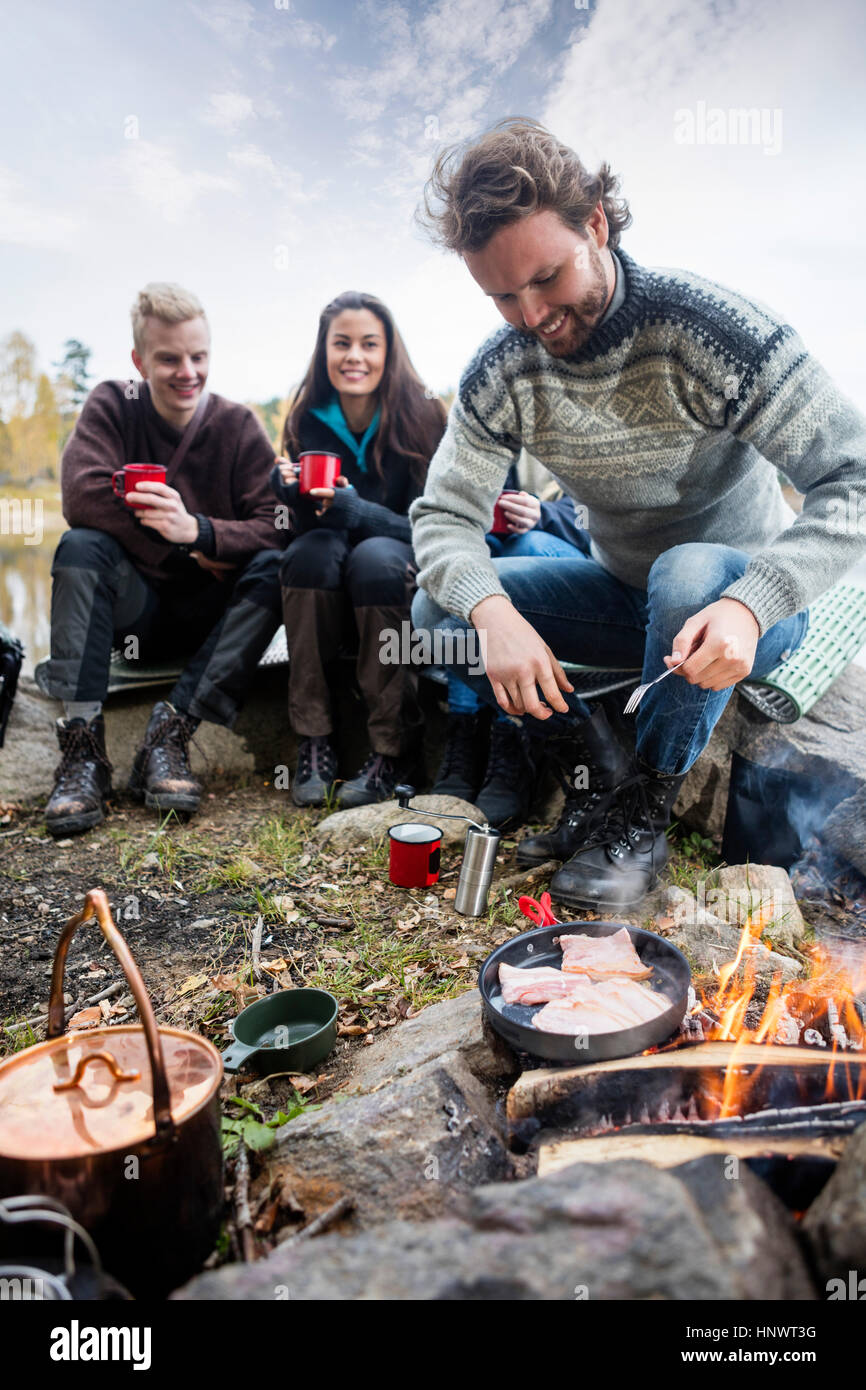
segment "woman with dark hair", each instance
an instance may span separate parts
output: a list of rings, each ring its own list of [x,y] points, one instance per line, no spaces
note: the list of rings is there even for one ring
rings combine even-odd
[[[326,665],[339,654],[350,608],[358,636],[357,678],[367,706],[370,753],[358,776],[340,785],[336,800],[344,808],[388,799],[399,781],[423,782],[422,717],[417,698],[417,677],[405,666],[385,663],[385,631],[407,632],[416,574],[407,508],[423,491],[428,465],[445,429],[445,410],[440,400],[428,397],[387,307],[373,295],[345,292],[322,311],[314,354],[284,426],[283,453],[272,475],[273,490],[291,509],[295,536],[281,564],[283,611],[289,651],[289,717],[300,743],[292,796],[297,805],[323,804],[338,773]],[[305,451],[328,452],[342,459],[336,487],[299,493],[297,458]]]

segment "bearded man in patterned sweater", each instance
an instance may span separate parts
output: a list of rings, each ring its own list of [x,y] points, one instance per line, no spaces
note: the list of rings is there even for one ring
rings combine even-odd
[[[554,830],[521,842],[518,862],[565,861],[550,883],[553,895],[574,908],[626,909],[638,904],[668,857],[665,833],[682,780],[705,746],[738,681],[767,673],[800,645],[808,627],[808,605],[861,558],[866,536],[840,521],[866,505],[866,423],[784,320],[762,305],[690,272],[642,268],[619,246],[631,216],[607,164],[593,176],[573,152],[537,123],[509,119],[470,144],[444,152],[427,187],[423,219],[439,243],[456,252],[508,322],[485,342],[463,374],[447,430],[411,515],[420,586],[412,614],[416,628],[473,626],[486,644],[486,676],[456,672],[514,719],[514,783],[530,777],[535,731],[562,770],[585,767]],[[491,560],[483,537],[504,478],[522,447],[541,462],[588,514],[586,551],[572,558]],[[643,668],[643,682],[672,671],[641,700],[636,720],[636,754],[626,753],[604,715],[577,698],[560,662]],[[785,503],[777,469],[805,495],[799,517]]]

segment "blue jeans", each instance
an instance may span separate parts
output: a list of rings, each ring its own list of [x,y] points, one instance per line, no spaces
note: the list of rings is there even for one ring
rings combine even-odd
[[[491,555],[497,558],[528,556],[553,558],[563,556],[573,556],[579,552],[576,547],[563,539],[550,533],[534,529],[518,535],[503,535],[488,533],[486,539]],[[476,714],[482,707],[484,702],[475,689],[464,682],[452,669],[447,678],[449,711],[453,714]],[[499,714],[502,719],[508,718],[500,709]]]
[[[686,543],[662,553],[652,566],[646,592],[616,579],[587,554],[578,553],[546,563],[533,556],[493,560],[501,582],[511,601],[561,660],[593,666],[643,667],[642,681],[652,680],[666,669],[662,657],[671,653],[673,639],[690,616],[719,598],[725,589],[743,574],[751,557],[746,552],[718,544]],[[674,674],[646,693],[636,716],[637,752],[655,770],[668,775],[685,773],[701,754],[734,689],[715,692],[701,689]],[[759,640],[751,675],[763,676],[801,644],[808,626],[807,609],[772,626]],[[419,590],[412,607],[412,622],[417,629],[469,627]],[[466,663],[452,668],[487,704],[496,704],[487,676],[472,676]],[[527,731],[545,736],[566,724],[568,717],[555,714],[542,724],[526,715]],[[585,702],[571,693],[564,696],[572,713],[583,719],[591,712]]]

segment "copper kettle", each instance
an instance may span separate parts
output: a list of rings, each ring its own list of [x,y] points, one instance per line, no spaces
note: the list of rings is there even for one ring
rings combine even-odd
[[[105,893],[97,888],[87,894],[84,907],[63,928],[54,958],[46,1040],[0,1063],[0,1199],[34,1193],[60,1200],[95,1241],[106,1268],[135,1293],[163,1293],[196,1271],[213,1247],[219,1228],[223,1197],[219,1099],[222,1065],[218,1051],[201,1036],[168,1027],[158,1028],[142,977],[113,919]],[[64,1033],[63,981],[69,943],[78,928],[94,918],[124,971],[137,1005],[141,1024],[99,1028],[83,1033]]]

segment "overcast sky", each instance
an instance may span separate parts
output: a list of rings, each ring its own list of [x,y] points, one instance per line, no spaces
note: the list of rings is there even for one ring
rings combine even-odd
[[[570,0],[151,0],[141,7],[95,0],[2,3],[6,59],[0,101],[0,248],[3,290],[0,337],[17,327],[33,338],[47,367],[71,336],[92,347],[95,379],[129,375],[129,305],[147,279],[175,279],[199,293],[214,327],[212,387],[236,399],[267,399],[297,380],[311,352],[319,310],[336,294],[351,287],[377,293],[391,306],[421,375],[437,390],[448,387],[498,316],[457,260],[429,248],[411,218],[438,143],[470,135],[498,118],[518,114],[539,117],[594,167],[604,158],[620,173],[635,219],[622,245],[644,264],[686,267],[762,300],[789,318],[847,393],[866,409],[866,282],[862,253],[866,203],[863,176],[865,5],[852,0],[600,0],[585,7]],[[763,125],[745,142],[726,114],[741,107],[759,110]]]

